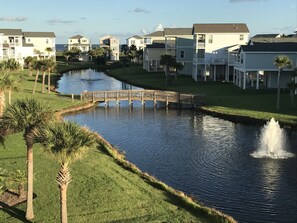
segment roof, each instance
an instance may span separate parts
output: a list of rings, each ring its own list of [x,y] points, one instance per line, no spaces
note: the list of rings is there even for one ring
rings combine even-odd
[[[24,37],[47,37],[54,38],[56,37],[54,32],[23,32]]]
[[[164,28],[164,35],[192,35],[192,28]]]
[[[85,36],[80,35],[76,35],[69,38],[70,39],[80,39],[84,37]]]
[[[279,37],[280,34],[258,34],[252,37],[253,38],[275,38]]]
[[[143,37],[136,35],[133,36],[126,39],[130,39],[133,38],[138,39],[143,39]]]
[[[261,43],[261,42],[264,43],[275,43],[280,42],[278,43],[284,42],[282,43],[291,42],[297,42],[297,36],[287,36],[283,37],[273,38],[266,37],[268,38],[262,37],[263,38],[257,37],[252,37],[250,41],[254,43],[258,42]]]
[[[144,36],[146,37],[163,37],[164,35],[164,31],[158,31],[151,33],[147,35]]]
[[[211,24],[195,24],[194,23],[192,32],[193,34],[196,33],[249,33],[249,30],[246,24],[242,23],[225,23],[218,24],[220,23],[214,24],[215,23]]]
[[[23,34],[21,29],[0,29],[0,33],[4,33],[4,35],[16,35],[14,36],[18,35],[22,36]]]
[[[285,42],[287,43],[255,43],[252,45],[243,45],[241,46],[241,50],[245,52],[296,52],[297,54],[297,43],[291,43]]]

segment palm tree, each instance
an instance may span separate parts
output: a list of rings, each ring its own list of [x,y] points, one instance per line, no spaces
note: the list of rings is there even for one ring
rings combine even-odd
[[[1,75],[0,76],[0,81],[4,91],[8,90],[8,103],[11,104],[11,99],[12,91],[19,91],[21,86],[20,84],[23,79],[21,75],[14,74],[14,75],[6,73],[5,73]]]
[[[82,157],[83,154],[90,148],[95,147],[97,143],[95,134],[85,128],[80,127],[79,125],[72,122],[57,122],[45,127],[35,131],[35,136],[36,141],[41,143],[45,149],[46,154],[53,156],[60,164],[60,168],[56,180],[58,184],[60,191],[60,205],[61,223],[67,223],[67,193],[68,185],[71,180],[69,165],[76,160]]]
[[[176,71],[179,70],[181,70],[183,67],[184,66],[180,63],[176,62],[176,60],[172,55],[164,54],[165,55],[161,55],[160,63],[161,65],[165,65],[165,69],[166,83],[167,86],[168,82],[168,77],[170,74],[170,70],[173,69],[175,70],[175,78],[177,77],[176,74],[177,75]]]
[[[67,62],[67,66],[69,63],[69,59],[72,55],[72,52],[69,50],[65,50],[64,52],[63,50],[63,55],[65,58]]]
[[[51,59],[48,59],[46,66],[48,73],[48,93],[50,93],[51,77],[51,73],[56,67],[56,63],[53,58],[49,58]]]
[[[33,94],[35,93],[37,84],[38,78],[40,71],[41,70],[43,66],[43,62],[40,60],[35,60],[33,64],[33,69],[36,70],[36,73],[34,85],[32,93]]]
[[[277,84],[277,98],[276,109],[279,110],[280,104],[280,75],[284,68],[289,67],[290,67],[292,63],[289,57],[283,55],[279,55],[274,61],[274,65],[278,67],[278,71]]]
[[[34,60],[36,60],[36,58],[29,56],[27,57],[26,57],[24,61],[30,72],[29,73],[30,78],[32,75],[32,71],[34,67]]]
[[[0,70],[1,68],[0,75],[0,116],[2,116],[4,107],[5,107],[5,91],[9,91],[9,103],[11,100],[11,91],[13,90],[17,90],[19,85],[18,81],[15,79],[14,78],[10,73],[12,71],[18,70],[20,68],[20,64],[14,59],[7,59],[9,60],[2,61],[0,64]]]
[[[19,99],[17,100],[6,108],[2,117],[0,120],[0,130],[1,137],[9,131],[24,130],[23,137],[25,142],[27,150],[27,203],[26,218],[29,220],[34,218],[33,205],[33,157],[34,131],[39,128],[46,125],[46,123],[53,119],[53,112],[47,105],[40,102],[36,100],[31,98],[32,99]]]
[[[50,53],[54,50],[50,47],[48,47],[44,50],[48,53],[48,58],[50,58]]]

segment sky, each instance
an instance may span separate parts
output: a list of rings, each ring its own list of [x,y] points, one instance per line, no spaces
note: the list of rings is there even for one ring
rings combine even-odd
[[[45,32],[54,32],[56,36],[56,43],[61,44],[66,44],[68,39],[73,36],[79,34],[90,39],[92,44],[99,44],[99,37],[109,34],[119,37],[122,44],[126,44],[126,39],[134,35],[144,35],[167,28],[180,28],[178,27],[190,28],[196,23],[246,23],[250,31],[250,37],[256,34],[271,33],[275,33],[290,34],[297,30],[297,0],[84,0],[80,1],[76,0],[52,0],[48,1],[34,0],[16,0],[12,1],[4,0],[0,0],[0,28],[16,28],[24,31]]]

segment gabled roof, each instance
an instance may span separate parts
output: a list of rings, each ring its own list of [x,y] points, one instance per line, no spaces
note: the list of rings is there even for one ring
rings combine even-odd
[[[164,35],[164,31],[158,31],[151,33],[147,35],[144,36],[146,37],[163,37]]]
[[[80,39],[84,37],[85,36],[80,35],[76,35],[69,38],[70,39]]]
[[[216,23],[218,24],[213,23],[211,24],[194,24],[193,27],[192,34],[199,33],[249,33],[249,30],[246,24],[242,23]]]
[[[164,35],[192,35],[192,28],[164,28]]]
[[[24,37],[34,37],[32,38],[37,37],[37,38],[40,37],[45,37],[54,38],[56,37],[54,32],[23,32]]]
[[[18,35],[22,36],[23,34],[21,29],[0,29],[0,33],[3,33],[5,35],[16,35],[14,36]]]
[[[134,36],[127,38],[128,39],[134,38],[137,39],[142,39],[144,38],[138,35],[134,35]]]
[[[252,45],[242,45],[240,50],[244,51],[245,52],[296,52],[297,54],[297,43],[295,43],[289,42],[291,43],[285,42],[287,43],[255,43]]]

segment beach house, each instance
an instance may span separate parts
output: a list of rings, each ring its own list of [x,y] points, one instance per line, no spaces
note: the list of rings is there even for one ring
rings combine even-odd
[[[88,38],[81,35],[77,35],[70,37],[68,40],[68,50],[71,50],[72,48],[76,48],[80,50],[83,54],[84,53],[88,52],[91,48],[90,40]]]
[[[104,36],[99,39],[99,43],[100,47],[107,49],[111,61],[117,61],[119,60],[120,50],[120,39],[111,35],[108,35]]]
[[[45,57],[43,58],[51,57],[55,57],[56,53],[55,44],[55,34],[52,32],[23,32],[22,29],[0,29],[0,61],[10,59],[12,58],[19,62],[22,66],[24,63],[24,59],[29,56],[36,57]]]
[[[251,42],[249,45],[241,46],[238,52],[238,58],[235,64],[234,69],[233,82],[238,86],[244,89],[248,87],[259,89],[260,87],[269,88],[277,88],[277,80],[278,68],[273,64],[277,56],[282,55],[289,57],[292,63],[291,67],[284,68],[280,78],[280,88],[287,88],[288,83],[293,81],[292,71],[297,65],[297,40],[295,43],[294,39],[292,42]],[[296,77],[294,82],[297,82]]]
[[[127,38],[126,42],[128,47],[130,48],[133,44],[137,49],[138,50],[142,50],[144,47],[144,41],[143,37],[136,35],[133,36],[128,38]]]
[[[229,62],[229,53],[231,54],[237,48],[248,43],[249,37],[249,30],[246,24],[240,23],[219,24],[213,23],[208,24],[194,24],[192,31],[194,42],[193,47],[194,45],[193,62],[192,77],[196,80],[203,80],[212,79],[213,81],[220,80],[224,80],[229,81],[229,75],[233,73],[233,64]]]

